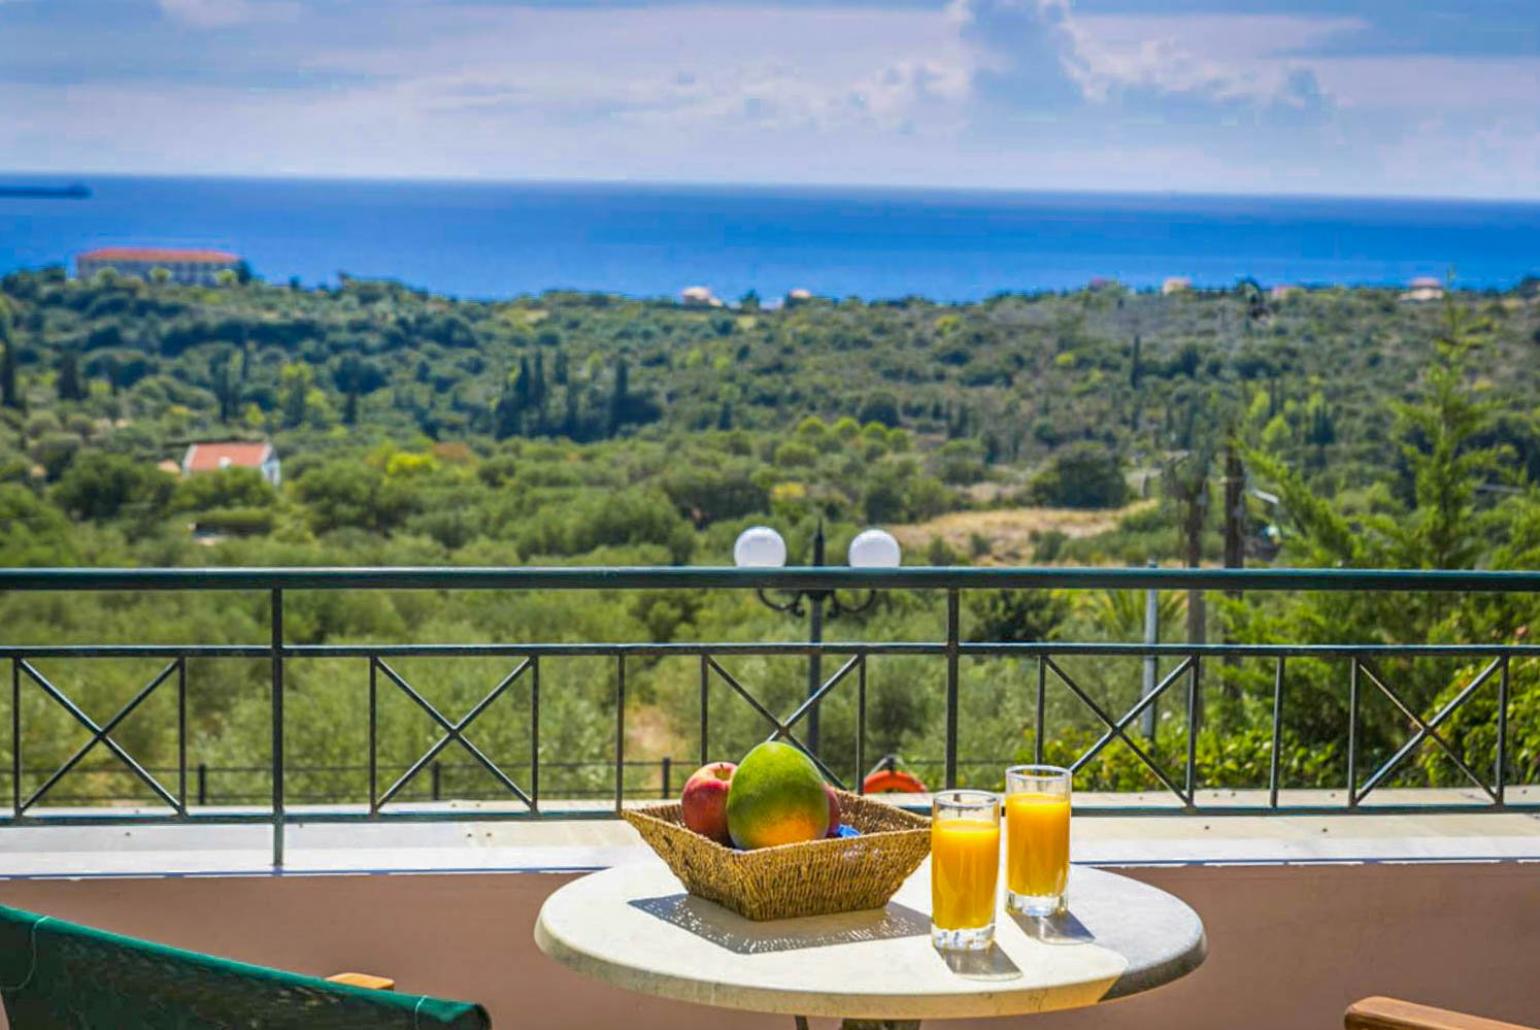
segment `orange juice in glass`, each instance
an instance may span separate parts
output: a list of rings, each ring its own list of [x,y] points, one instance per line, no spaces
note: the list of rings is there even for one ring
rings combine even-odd
[[[1006,770],[1007,906],[1011,911],[1033,916],[1047,916],[1063,911],[1067,903],[1071,798],[1071,772],[1066,769],[1052,766],[1024,765]]]
[[[933,801],[931,860],[932,904],[932,939],[936,947],[945,950],[984,950],[993,943],[1000,859],[1000,804],[997,795],[979,791],[954,790],[935,794]]]

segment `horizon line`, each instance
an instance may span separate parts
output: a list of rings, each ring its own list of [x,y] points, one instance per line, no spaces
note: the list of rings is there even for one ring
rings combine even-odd
[[[1157,189],[1123,189],[1084,187],[987,185],[956,186],[918,183],[792,182],[786,181],[669,179],[454,176],[401,176],[319,173],[257,173],[76,170],[72,171],[0,169],[0,185],[56,185],[36,180],[50,179],[90,185],[90,179],[146,179],[227,182],[353,183],[404,185],[548,187],[627,187],[639,189],[708,189],[717,190],[892,193],[897,192],[946,195],[975,194],[1097,197],[1154,197],[1190,199],[1455,203],[1540,206],[1540,196],[1350,192],[1338,193],[1303,191],[1250,192],[1239,190],[1189,188]]]

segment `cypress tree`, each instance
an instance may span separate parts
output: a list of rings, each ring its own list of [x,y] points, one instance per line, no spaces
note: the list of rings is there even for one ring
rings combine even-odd
[[[616,363],[613,393],[611,399],[608,435],[613,436],[617,434],[625,421],[628,404],[628,366],[622,357]]]
[[[570,385],[565,388],[565,411],[562,428],[562,434],[573,440],[579,439],[581,420],[579,404],[579,393],[575,386]]]
[[[79,401],[85,399],[85,390],[80,378],[77,356],[73,350],[67,350],[61,355],[56,386],[60,401]]]
[[[536,351],[533,367],[533,375],[530,392],[532,405],[534,412],[532,431],[537,434],[545,434],[548,430],[547,407],[546,403],[548,394],[545,375],[543,354]]]
[[[0,297],[0,405],[16,409],[21,407],[18,385],[16,347],[9,306],[3,297]]]
[[[211,369],[214,391],[219,407],[219,418],[222,423],[228,423],[234,420],[237,414],[240,391],[232,369],[232,359],[230,353],[224,352],[215,358]]]
[[[521,427],[521,416],[524,409],[523,391],[527,390],[526,382],[527,378],[522,372],[516,376],[510,376],[504,383],[501,393],[493,411],[494,427],[494,435],[497,440],[504,440],[519,434]]]

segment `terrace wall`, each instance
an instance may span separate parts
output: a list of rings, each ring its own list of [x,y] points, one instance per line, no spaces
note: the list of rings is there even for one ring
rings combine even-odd
[[[1540,1024],[1536,947],[1540,939],[1540,863],[1481,863],[1236,866],[1197,865],[1126,870],[1127,874],[1175,893],[1199,911],[1209,931],[1210,958],[1198,972],[1161,990],[1091,1010],[1024,1019],[952,1023],[956,1028],[1029,1026],[1035,1030],[1185,1028],[1192,1030],[1296,1030],[1341,1026],[1341,1012],[1352,999],[1369,994],[1390,994],[1520,1022]],[[572,875],[512,873],[447,875],[278,876],[0,881],[0,902],[195,949],[317,974],[356,970],[395,976],[404,990],[478,999],[488,1006],[497,1027],[535,1030],[789,1028],[789,1019],[736,1014],[633,996],[579,978],[541,956],[530,935],[541,901]]]

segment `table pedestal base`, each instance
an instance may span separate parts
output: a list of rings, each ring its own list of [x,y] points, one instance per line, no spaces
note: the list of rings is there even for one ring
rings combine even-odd
[[[920,1030],[920,1020],[870,1020],[846,1019],[841,1022],[841,1030]],[[796,1030],[810,1030],[806,1017],[797,1016],[796,1021]]]

